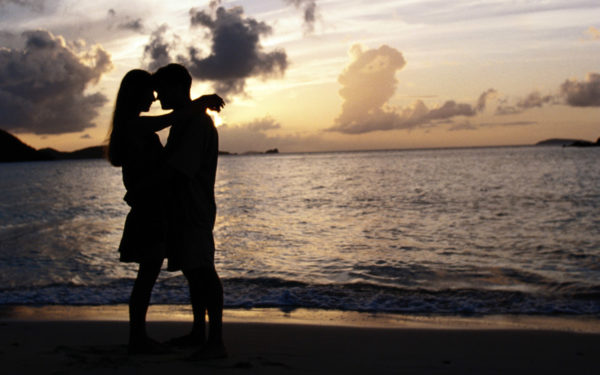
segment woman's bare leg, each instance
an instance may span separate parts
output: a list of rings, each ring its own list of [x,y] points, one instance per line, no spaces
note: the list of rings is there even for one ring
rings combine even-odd
[[[130,350],[135,351],[135,347],[141,348],[146,345],[149,340],[146,331],[146,315],[149,305],[152,290],[160,272],[163,260],[158,260],[154,261],[148,261],[140,263],[138,274],[133,287],[129,303],[130,330],[129,341]]]

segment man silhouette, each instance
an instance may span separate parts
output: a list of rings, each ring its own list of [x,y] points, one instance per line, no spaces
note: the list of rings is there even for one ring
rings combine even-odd
[[[216,215],[214,189],[218,152],[218,135],[212,120],[206,113],[194,114],[189,109],[192,102],[190,97],[191,77],[186,68],[178,64],[170,64],[161,68],[153,75],[154,85],[163,109],[171,109],[175,112],[184,113],[172,124],[165,149],[165,163],[170,175],[167,190],[169,206],[166,220],[168,224],[167,251],[170,271],[182,270],[188,282],[194,320],[192,331],[187,335],[171,340],[171,344],[179,346],[196,346],[201,348],[192,356],[196,359],[220,358],[227,356],[222,337],[223,288],[214,264],[215,247],[212,233]],[[207,341],[205,333],[205,314],[207,310],[209,318],[209,332]]]

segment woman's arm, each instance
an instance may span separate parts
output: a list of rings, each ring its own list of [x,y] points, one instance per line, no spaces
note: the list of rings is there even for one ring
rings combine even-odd
[[[136,119],[136,128],[145,130],[149,132],[156,132],[164,129],[169,126],[174,122],[176,118],[176,114],[174,112],[170,112],[170,113],[162,115],[156,116],[141,116]]]

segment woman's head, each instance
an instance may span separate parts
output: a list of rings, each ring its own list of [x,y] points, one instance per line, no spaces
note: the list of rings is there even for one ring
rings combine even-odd
[[[127,135],[126,128],[141,112],[148,111],[152,103],[155,99],[152,83],[151,74],[143,70],[136,69],[128,72],[124,77],[121,82],[116,101],[110,135],[108,151],[108,158],[111,163],[116,166],[120,166],[122,162],[122,151],[125,146],[124,140]]]
[[[152,84],[151,74],[145,70],[135,69],[130,71],[126,74],[121,82],[115,106],[115,112],[132,113],[137,115],[141,112],[148,111],[152,103],[155,99]]]

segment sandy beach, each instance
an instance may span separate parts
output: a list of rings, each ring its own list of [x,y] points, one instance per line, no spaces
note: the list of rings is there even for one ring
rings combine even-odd
[[[229,311],[225,312],[225,336],[230,358],[201,362],[187,361],[191,351],[182,350],[162,355],[128,356],[126,352],[127,326],[125,306],[109,307],[23,307],[3,307],[0,317],[2,374],[163,374],[167,372],[179,373],[302,374],[362,374],[371,373],[410,374],[600,374],[600,325],[597,319],[571,318],[530,318],[508,317],[474,318],[375,316],[367,314],[319,311],[302,311],[287,313],[275,310]],[[149,332],[155,339],[164,340],[184,333],[190,328],[189,316],[170,314],[168,307],[154,309],[149,318]]]

